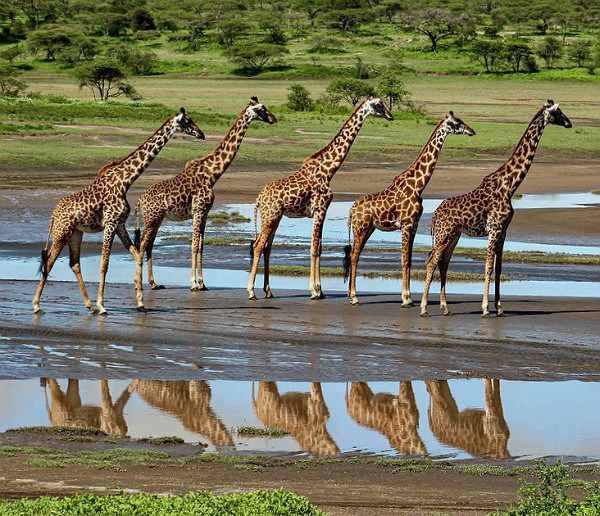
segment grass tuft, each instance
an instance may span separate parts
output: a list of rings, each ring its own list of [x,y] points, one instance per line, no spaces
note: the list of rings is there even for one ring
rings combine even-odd
[[[268,427],[264,428],[248,426],[242,426],[236,429],[237,435],[241,437],[276,437],[274,438],[283,437],[289,435],[289,432],[283,429],[274,427]]]
[[[224,210],[221,210],[216,212],[209,214],[208,219],[215,223],[223,224],[230,223],[235,223],[248,222],[251,220],[237,211],[233,211],[229,212]]]

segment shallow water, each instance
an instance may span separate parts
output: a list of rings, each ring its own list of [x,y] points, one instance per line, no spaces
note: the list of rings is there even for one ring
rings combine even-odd
[[[589,193],[572,193],[566,194],[526,195],[513,202],[515,209],[564,208],[586,207],[585,205],[600,202],[600,196]],[[329,207],[324,228],[324,243],[329,244],[341,244],[346,242],[348,237],[347,222],[348,213],[353,202],[333,202]],[[237,211],[250,220],[249,222],[226,225],[207,224],[207,236],[221,235],[226,227],[228,236],[245,237],[251,238],[254,230],[253,216],[254,204],[226,204],[215,208],[215,210]],[[280,242],[295,244],[309,244],[312,230],[312,219],[305,218],[295,219],[284,217],[278,228],[275,243]],[[507,240],[504,247],[508,251],[541,251],[551,253],[592,254],[600,254],[600,246],[585,246],[545,244]],[[174,236],[191,236],[191,226],[189,221],[178,223],[165,221],[158,238],[159,243],[167,234]],[[369,240],[369,245],[401,245],[401,232],[388,232],[376,231]],[[487,246],[487,240],[483,238],[471,238],[463,236],[458,246],[467,247],[482,248]],[[443,200],[440,199],[424,199],[424,214],[431,214]],[[415,237],[415,245],[431,246],[431,238],[429,234],[421,233]]]
[[[600,298],[600,282],[592,281],[544,281],[517,280],[502,282],[502,294],[506,296],[579,297]],[[18,258],[0,258],[0,280],[35,280],[39,259],[31,257],[20,257]],[[248,272],[244,270],[228,269],[204,268],[204,278],[209,287],[245,289],[248,281]],[[112,255],[106,282],[133,283],[135,272],[135,265],[129,255]],[[158,282],[167,286],[189,286],[189,268],[154,265],[154,273]],[[401,280],[389,278],[376,278],[358,277],[357,282],[359,293],[379,292],[384,293],[395,293],[401,291]],[[290,277],[271,274],[271,286],[276,294],[278,289],[287,290],[301,290],[309,288],[308,277]],[[81,258],[82,273],[87,283],[99,281],[100,255]],[[63,254],[55,265],[50,276],[51,281],[75,281],[74,276],[69,266],[69,257]],[[447,282],[447,293],[452,294],[465,294],[480,295],[482,291],[482,281],[475,282]],[[322,284],[325,294],[329,291],[345,292],[348,288],[341,277],[322,277]],[[423,291],[424,281],[411,280],[411,292],[419,293]],[[435,281],[431,287],[431,294],[439,293],[439,282]],[[258,274],[256,282],[257,290],[262,284],[262,275]],[[495,291],[492,284],[491,292]]]
[[[549,455],[566,455],[598,459],[600,455],[600,384],[581,382],[519,382],[476,379],[422,382],[319,383],[227,381],[91,381],[37,380],[0,380],[0,431],[17,427],[59,425],[100,428],[114,436],[148,437],[177,436],[188,442],[203,442],[209,445],[208,450],[230,450],[284,452],[308,452],[319,457],[341,453],[371,453],[395,455],[448,455],[455,458],[483,457],[492,458],[531,458]],[[253,438],[236,435],[239,426],[272,427],[286,430],[290,435],[277,438]]]

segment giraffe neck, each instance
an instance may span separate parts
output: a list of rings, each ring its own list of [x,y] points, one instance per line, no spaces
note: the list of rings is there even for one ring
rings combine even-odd
[[[332,181],[331,180],[345,159],[368,114],[365,108],[365,102],[362,102],[355,110],[328,145],[313,155],[313,157],[319,159],[321,166],[321,170],[325,171],[328,181]]]
[[[445,120],[442,120],[435,129],[431,135],[428,141],[412,165],[404,172],[395,178],[394,182],[394,186],[400,187],[408,176],[416,179],[416,187],[418,192],[421,193],[427,185],[435,169],[439,155],[448,132],[445,125]]]
[[[176,129],[171,117],[149,138],[133,152],[115,165],[114,170],[117,173],[109,177],[121,183],[122,193],[126,193],[130,187],[151,163],[173,135]]]
[[[210,185],[214,185],[233,161],[251,122],[251,118],[246,113],[245,109],[237,118],[219,145],[215,148],[213,152],[204,159],[206,173],[210,181]]]
[[[539,142],[547,123],[543,108],[534,116],[509,159],[504,164],[496,173],[498,177],[506,187],[508,196],[511,197],[525,178],[532,164]]]

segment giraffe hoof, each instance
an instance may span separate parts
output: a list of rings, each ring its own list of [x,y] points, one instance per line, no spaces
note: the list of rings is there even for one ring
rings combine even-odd
[[[414,307],[414,303],[411,301],[407,302],[403,302],[401,306],[403,308],[410,308]]]
[[[45,311],[39,307],[35,307],[33,311],[33,314],[37,315],[41,315],[45,314]]]
[[[357,297],[353,297],[349,299],[351,300],[350,301],[352,306],[356,306],[359,305],[359,299]]]
[[[89,306],[88,308],[90,312],[90,315],[96,315],[97,311],[93,306]]]
[[[202,284],[199,288],[198,290],[201,291],[206,291],[210,290],[205,286],[207,285]]]
[[[449,310],[445,309],[443,314],[444,316],[448,316],[449,317],[453,316],[453,313]]]
[[[147,313],[148,310],[144,307],[146,306],[141,305],[136,307],[137,311],[143,313]]]
[[[485,312],[482,314],[482,318],[486,318],[487,319],[491,318],[491,313],[489,312]]]
[[[425,310],[423,311],[421,311],[420,315],[421,317],[425,317],[425,318],[429,317],[429,315],[427,311]]]
[[[505,317],[505,315],[503,311],[501,310],[500,309],[497,313],[497,317]]]
[[[159,285],[153,284],[155,285],[151,285],[151,290],[160,290],[165,289],[165,286],[163,285]]]
[[[198,286],[194,286],[190,288],[190,291],[195,292],[202,290]]]
[[[253,293],[249,293],[249,300],[257,300],[257,296],[252,292]]]
[[[265,294],[265,298],[267,299],[271,299],[275,297],[274,296],[271,291],[267,291]]]

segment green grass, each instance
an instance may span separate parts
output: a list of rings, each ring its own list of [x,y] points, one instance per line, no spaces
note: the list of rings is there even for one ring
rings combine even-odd
[[[595,195],[600,195],[600,189],[594,189],[590,192]]]
[[[222,224],[235,223],[248,222],[251,220],[237,211],[227,211],[221,210],[219,211],[213,212],[208,215],[208,219],[213,223]]]
[[[65,427],[61,426],[54,426],[50,427],[42,426],[32,426],[30,427],[22,427],[6,430],[6,432],[20,432],[29,434],[34,433],[43,433],[64,434],[84,436],[107,436],[107,434],[101,430],[94,428]]]
[[[277,516],[281,515],[294,516],[320,516],[325,514],[312,504],[306,497],[288,491],[279,490],[275,491],[260,491],[219,495],[201,492],[194,492],[178,496],[163,496],[148,494],[122,495],[77,495],[59,498],[45,496],[35,499],[25,499],[13,502],[0,501],[0,516],[18,516],[45,514],[58,514],[62,516],[97,515],[107,515],[146,514],[163,515],[176,514],[180,516],[201,514],[207,516],[219,516],[223,515],[236,516]]]
[[[147,437],[139,439],[138,442],[143,443],[161,446],[168,445],[177,445],[185,443],[184,439],[176,436],[167,436],[165,437]]]
[[[298,266],[270,265],[270,273],[276,275],[294,277],[301,277],[308,276],[310,272],[310,266]],[[447,276],[447,281],[470,282],[481,281],[483,278],[483,274],[460,272],[448,271]],[[402,278],[402,271],[387,272],[377,271],[366,272],[359,273],[360,276],[371,278],[376,278],[397,279]],[[334,267],[321,267],[321,276],[326,277],[339,277],[343,276],[343,269]],[[426,271],[418,269],[411,269],[411,279],[419,281],[424,280],[426,276]],[[511,278],[505,275],[501,275],[502,281],[507,281]],[[434,279],[439,280],[439,273],[435,272]],[[258,270],[263,273],[262,267]]]
[[[267,437],[276,438],[283,437],[289,435],[289,432],[283,429],[274,427],[268,427],[264,428],[249,426],[241,426],[236,429],[237,435],[241,437]]]

